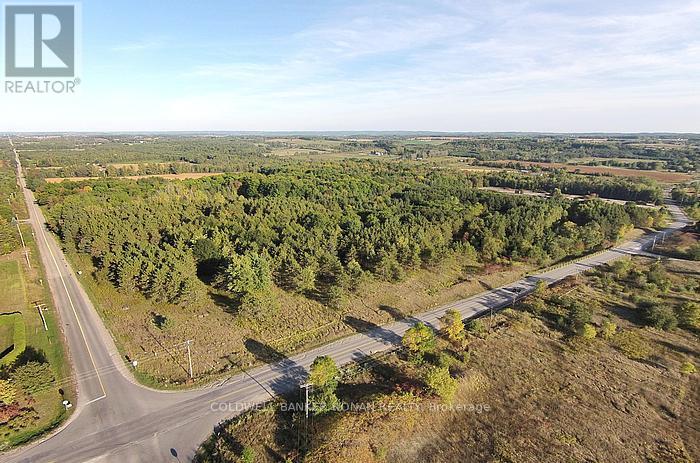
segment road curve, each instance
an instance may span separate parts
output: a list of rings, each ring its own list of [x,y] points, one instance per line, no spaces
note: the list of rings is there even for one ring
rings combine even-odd
[[[275,395],[296,389],[305,376],[312,361],[319,355],[330,355],[340,364],[358,360],[368,355],[395,347],[406,330],[419,320],[436,327],[439,319],[448,309],[457,309],[465,318],[481,315],[510,305],[515,298],[531,292],[539,279],[550,284],[629,254],[637,253],[650,246],[662,232],[654,233],[552,270],[528,277],[511,284],[436,308],[426,313],[345,338],[276,363],[255,368],[205,389],[175,393],[154,391],[136,384],[122,361],[110,336],[51,233],[45,229],[45,221],[31,191],[26,188],[18,158],[15,151],[18,173],[40,254],[68,344],[78,391],[78,406],[69,422],[49,438],[0,456],[0,461],[11,463],[24,462],[166,462],[189,461],[200,443],[210,434],[218,423],[239,413],[242,409],[263,403]],[[666,231],[681,228],[687,224],[687,219],[678,207],[670,205],[673,222]]]

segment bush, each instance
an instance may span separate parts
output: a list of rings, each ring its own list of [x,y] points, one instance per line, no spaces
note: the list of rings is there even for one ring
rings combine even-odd
[[[447,367],[434,367],[429,369],[425,376],[425,381],[430,391],[434,393],[446,401],[451,403],[457,388],[457,380],[452,377]]]
[[[335,393],[338,382],[339,370],[334,360],[328,356],[320,356],[315,359],[310,368],[309,381],[313,386],[312,391],[311,404],[314,414],[321,414],[338,408],[339,401]]]
[[[21,390],[30,393],[36,393],[47,389],[51,387],[56,379],[48,363],[29,362],[27,364],[17,367],[12,374],[12,377]]]
[[[696,373],[696,367],[691,362],[687,361],[682,364],[680,369],[681,373],[690,375]]]
[[[631,268],[631,259],[621,259],[616,261],[611,265],[611,269],[617,278],[620,279],[625,278],[629,272]]]
[[[651,347],[647,341],[635,331],[628,330],[620,332],[614,336],[614,344],[623,354],[632,359],[640,360],[648,358],[651,354],[652,350]]]
[[[700,243],[697,243],[693,245],[687,250],[687,254],[689,258],[695,261],[700,261]]]
[[[569,306],[568,311],[567,320],[570,330],[574,333],[581,333],[585,325],[590,324],[592,319],[592,311],[590,307],[578,302],[574,302]]]
[[[255,461],[256,457],[256,453],[253,448],[249,446],[245,446],[242,451],[241,454],[240,461],[243,463],[252,463]]]
[[[616,333],[617,329],[617,325],[615,323],[605,320],[602,325],[600,332],[601,337],[606,340],[610,340]]]
[[[465,326],[462,320],[461,314],[457,311],[453,309],[449,309],[441,319],[444,326],[444,330],[449,340],[453,342],[456,342],[460,340],[464,337],[464,332]]]
[[[471,320],[467,323],[466,328],[469,332],[476,335],[480,335],[484,333],[486,330],[486,328],[482,321],[477,319],[473,319],[475,320]]]
[[[539,297],[533,297],[526,301],[525,306],[526,310],[527,310],[538,316],[545,312],[547,309],[547,305],[543,299]]]
[[[9,405],[13,403],[16,395],[16,391],[13,385],[7,380],[0,380],[0,403],[7,405]]]
[[[580,333],[580,335],[583,339],[590,340],[591,340],[595,338],[597,334],[597,332],[595,328],[592,324],[588,323],[587,323],[582,326]]]
[[[675,329],[678,324],[678,320],[673,310],[669,306],[654,304],[645,304],[643,311],[645,322],[648,325],[658,329],[669,330]]]
[[[689,328],[693,328],[700,329],[700,304],[693,302],[687,302],[676,309],[676,314],[679,324],[684,327]]]

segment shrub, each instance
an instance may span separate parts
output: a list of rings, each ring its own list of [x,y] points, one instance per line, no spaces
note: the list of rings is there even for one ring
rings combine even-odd
[[[467,330],[471,333],[476,335],[480,335],[484,333],[486,330],[486,328],[482,321],[477,319],[474,319],[469,321],[466,326]]]
[[[335,362],[331,357],[325,356],[320,356],[315,359],[310,368],[309,381],[315,388],[330,388],[334,390],[337,385],[337,378],[339,374],[339,370]]]
[[[452,377],[447,367],[434,367],[429,369],[425,376],[425,381],[430,391],[434,393],[449,403],[453,398],[457,388],[457,380]]]
[[[617,333],[614,337],[614,343],[619,350],[629,358],[639,360],[648,358],[651,354],[652,350],[651,347],[647,341],[635,331],[628,330]]]
[[[647,273],[647,281],[654,284],[658,287],[665,292],[669,290],[671,285],[671,282],[665,269],[661,263],[657,261],[653,264],[652,264]]]
[[[643,311],[644,317],[646,324],[658,329],[669,330],[675,329],[679,323],[673,310],[669,306],[654,304],[649,304],[644,306]]]
[[[547,305],[544,300],[539,297],[533,297],[527,301],[525,305],[526,309],[534,314],[539,316],[547,310]]]
[[[591,324],[587,323],[582,326],[580,333],[580,335],[583,339],[590,340],[591,340],[595,338],[597,334],[595,327]]]
[[[616,333],[617,329],[617,325],[615,323],[605,320],[602,325],[600,332],[601,337],[606,340],[610,340]]]
[[[9,405],[13,403],[16,395],[16,391],[13,385],[7,380],[0,380],[0,402],[6,405]]]
[[[256,453],[253,448],[249,446],[245,446],[242,451],[241,454],[240,461],[243,463],[254,463],[254,462],[256,458]]]
[[[48,363],[28,362],[27,364],[17,367],[12,374],[13,379],[19,387],[19,389],[29,393],[35,393],[47,389],[53,385],[55,378],[53,373]]]
[[[338,381],[339,370],[335,362],[331,357],[325,356],[320,356],[315,359],[310,368],[309,381],[313,386],[311,400],[311,404],[314,414],[321,414],[336,409],[340,403],[335,393]]]
[[[687,361],[682,364],[680,369],[681,373],[690,375],[696,373],[696,369],[695,365],[688,361]]]
[[[611,266],[611,268],[616,277],[619,279],[625,278],[629,272],[631,268],[631,259],[621,259],[614,262]]]
[[[548,286],[544,280],[538,280],[536,284],[534,289],[533,294],[538,297],[544,297],[547,291]]]
[[[573,333],[581,333],[585,325],[591,323],[592,317],[592,310],[587,306],[578,302],[574,302],[569,306],[568,311],[567,319],[569,327]]]
[[[688,250],[687,249],[687,254],[689,258],[695,261],[700,261],[700,243],[697,243],[691,246],[690,246]]]
[[[676,314],[679,324],[684,327],[689,328],[693,328],[700,329],[700,304],[693,302],[686,302],[681,306],[676,309]]]

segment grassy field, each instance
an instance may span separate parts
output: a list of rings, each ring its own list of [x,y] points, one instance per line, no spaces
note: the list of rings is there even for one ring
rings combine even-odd
[[[117,177],[118,178],[122,178],[134,180],[145,178],[157,177],[169,180],[179,180],[194,179],[212,176],[223,175],[223,173],[183,173],[179,174],[163,174],[141,175],[137,175]],[[48,183],[60,183],[66,181],[81,181],[94,179],[97,177],[51,177],[44,180]]]
[[[697,374],[688,373],[687,364],[700,365],[699,325],[673,328],[667,331],[649,327],[641,308],[641,298],[648,297],[675,309],[691,301],[700,302],[700,263],[664,262],[662,275],[669,288],[664,292],[638,279],[654,261],[636,257],[622,276],[615,268],[602,269],[564,282],[495,317],[492,329],[485,319],[482,329],[470,329],[466,351],[439,337],[436,349],[422,362],[410,361],[401,350],[343,369],[337,394],[343,403],[365,405],[350,411],[331,412],[306,421],[303,412],[288,411],[281,405],[298,404],[302,397],[289,397],[270,403],[263,411],[249,412],[221,426],[200,450],[197,462],[238,462],[245,451],[259,462],[289,461],[310,463],[333,462],[533,462],[605,461],[690,462],[700,458],[700,382]],[[435,362],[447,365],[458,382],[455,394],[450,402],[441,400],[427,390],[423,374]],[[597,336],[587,339],[571,331],[562,309],[572,301],[584,301]],[[543,301],[543,309],[533,312],[535,297]]]
[[[633,177],[643,177],[652,179],[662,183],[683,183],[693,180],[694,176],[686,173],[644,170],[633,169],[617,167],[595,166],[587,166],[571,164],[557,163],[551,163],[524,161],[512,161],[504,160],[502,161],[495,161],[499,163],[518,162],[523,165],[527,166],[534,165],[541,167],[563,169],[572,172],[587,174],[603,174],[616,176]]]
[[[25,289],[19,263],[18,260],[8,260],[6,261],[0,261],[0,312],[10,312],[23,309],[26,305]]]
[[[1,365],[11,365],[17,358],[26,348],[26,331],[23,316],[20,312],[14,313],[0,313],[0,348],[5,355],[0,360]]]

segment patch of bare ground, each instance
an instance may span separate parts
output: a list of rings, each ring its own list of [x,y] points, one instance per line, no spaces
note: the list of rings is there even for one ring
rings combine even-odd
[[[119,178],[137,180],[144,178],[149,178],[156,177],[171,180],[178,180],[195,179],[213,176],[224,175],[224,173],[205,172],[203,173],[198,173],[163,174],[138,175],[117,177],[113,178]],[[49,177],[44,179],[48,183],[74,182],[90,180],[97,180],[97,177]]]
[[[677,258],[686,259],[688,258],[693,259],[696,253],[700,258],[700,252],[693,253],[691,250],[695,247],[697,247],[700,240],[700,234],[689,229],[674,232],[666,237],[663,242],[656,245],[654,251],[656,253],[667,256]]]

